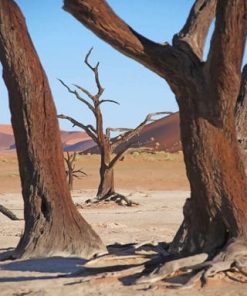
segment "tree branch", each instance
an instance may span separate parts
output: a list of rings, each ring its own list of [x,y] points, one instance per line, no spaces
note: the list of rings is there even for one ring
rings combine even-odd
[[[226,103],[223,110],[229,110],[231,113],[230,117],[233,116],[232,111],[235,106],[240,84],[240,72],[245,42],[246,42],[247,24],[247,4],[246,0],[234,0],[230,1],[222,0],[217,2],[215,29],[213,35],[211,45],[205,70],[210,78],[210,82],[215,91],[213,98],[214,104],[223,99]],[[225,93],[227,95],[217,95],[220,91]],[[230,114],[224,114],[225,118]]]
[[[166,43],[160,44],[154,42],[144,37],[135,31],[116,15],[105,0],[64,0],[64,9],[75,17],[80,22],[95,33],[99,37],[107,42],[122,53],[136,60],[162,77],[168,80],[172,80],[171,73],[176,73],[183,64],[183,59],[177,50]]]
[[[94,100],[94,96],[86,89],[76,84],[72,84],[82,92],[88,96],[93,102]]]
[[[112,151],[113,151],[121,144],[125,143],[138,134],[144,127],[147,123],[153,121],[153,117],[155,116],[164,115],[170,115],[174,113],[172,112],[158,112],[154,113],[151,113],[147,115],[143,122],[140,123],[136,128],[129,131],[128,131],[118,139],[112,144]]]
[[[90,104],[87,100],[83,99],[78,93],[77,91],[73,90],[64,82],[60,79],[58,79],[60,82],[68,91],[69,92],[73,94],[74,94],[77,99],[85,104],[86,104],[87,107],[91,110],[94,115],[95,115],[95,110],[94,106]],[[76,87],[78,87],[77,85]]]
[[[133,144],[133,143],[128,142],[130,143],[126,144],[127,145],[123,147],[121,151],[119,151],[111,161],[109,165],[109,168],[113,168],[116,164],[121,158]]]
[[[103,94],[104,90],[104,89],[101,85],[99,77],[98,66],[99,68],[99,62],[97,63],[95,67],[94,67],[90,64],[88,60],[91,53],[93,49],[93,47],[92,47],[87,54],[84,61],[87,66],[92,70],[95,76],[95,79],[98,90],[98,92],[96,96],[94,96],[94,101],[98,106],[99,97]]]
[[[103,100],[99,101],[98,105],[103,104],[101,103],[109,102],[114,103],[120,105],[120,103],[114,100]]]
[[[56,116],[61,119],[65,119],[69,121],[74,125],[72,126],[76,126],[84,130],[88,135],[90,137],[97,143],[98,143],[98,139],[96,134],[96,130],[94,129],[92,125],[85,125],[81,123],[69,116],[63,115],[65,114],[61,114]]]
[[[128,132],[134,129],[126,128],[114,128],[108,127],[110,128],[106,128],[106,135],[110,140],[111,135],[109,134],[112,132]],[[121,137],[121,135],[120,135],[116,138]]]
[[[186,50],[192,50],[195,55],[202,61],[203,55],[203,50],[206,37],[211,23],[214,16],[215,16],[216,0],[196,0],[191,10],[188,18],[184,26],[180,32],[174,36],[173,41],[174,46]]]

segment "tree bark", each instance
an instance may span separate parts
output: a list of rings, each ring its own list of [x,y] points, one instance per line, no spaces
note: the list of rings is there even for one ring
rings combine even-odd
[[[191,188],[191,196],[187,201],[184,208],[184,221],[175,237],[171,248],[174,252],[191,253],[205,251],[212,253],[223,246],[229,238],[241,238],[246,239],[247,229],[247,186],[244,169],[238,148],[234,117],[234,111],[240,83],[240,71],[247,29],[247,4],[245,0],[196,0],[189,17],[180,33],[175,35],[173,39],[173,45],[155,43],[137,33],[115,14],[104,0],[64,0],[64,9],[69,12],[77,19],[101,38],[126,55],[136,60],[162,77],[165,78],[176,95],[180,111],[181,135],[187,174]],[[214,15],[216,6],[216,23],[207,60],[203,62],[203,48],[209,27]]]
[[[70,255],[86,257],[90,257],[104,248],[99,237],[81,216],[73,204],[66,182],[64,163],[58,124],[56,116],[56,112],[47,78],[34,48],[26,27],[23,15],[13,0],[0,0],[0,59],[3,66],[3,77],[8,90],[12,124],[16,143],[24,204],[25,229],[16,249],[13,257],[27,257],[61,255]]]
[[[103,145],[100,147],[101,153],[100,176],[100,183],[98,189],[97,195],[97,199],[103,199],[115,193],[114,184],[114,170],[113,166],[110,166],[111,160],[111,153],[112,155],[111,148],[110,139],[106,138],[103,141]]]

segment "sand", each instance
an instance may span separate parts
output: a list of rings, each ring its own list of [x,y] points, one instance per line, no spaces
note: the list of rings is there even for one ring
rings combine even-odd
[[[154,243],[171,241],[182,220],[182,207],[185,200],[189,195],[188,186],[185,175],[184,166],[180,155],[171,160],[159,159],[128,158],[119,165],[116,176],[118,184],[118,191],[127,195],[139,203],[139,206],[131,207],[108,206],[85,207],[79,211],[99,234],[106,245],[117,243],[141,243],[149,240]],[[57,257],[55,258],[43,258],[27,260],[5,261],[0,263],[0,295],[56,295],[169,295],[182,295],[186,296],[197,295],[209,296],[226,295],[226,296],[235,295],[239,296],[247,295],[247,285],[223,280],[210,280],[208,286],[202,289],[198,286],[185,290],[166,289],[162,283],[150,287],[146,285],[134,285],[130,286],[112,276],[105,278],[88,281],[82,276],[68,276],[79,270],[85,262],[82,258],[67,258]],[[18,217],[23,218],[23,204],[17,180],[11,174],[16,174],[16,159],[5,155],[5,161],[0,163],[1,170],[0,179],[0,203],[12,210]],[[16,245],[23,231],[24,221],[11,221],[0,213],[0,252],[13,249]],[[74,203],[81,203],[91,197],[95,196],[96,187],[87,188],[86,183],[87,177],[75,184],[76,188],[73,192]],[[80,159],[86,170],[90,171],[91,184],[97,184],[94,170],[97,162],[94,156]],[[67,277],[58,277],[58,275],[66,275]]]

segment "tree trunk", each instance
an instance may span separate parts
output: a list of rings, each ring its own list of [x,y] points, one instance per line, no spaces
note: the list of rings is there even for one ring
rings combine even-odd
[[[114,186],[114,171],[112,166],[110,166],[111,156],[111,149],[110,144],[108,139],[106,139],[104,145],[101,149],[101,155],[100,176],[100,183],[98,188],[97,197],[98,199],[102,199],[106,198],[115,193]]]
[[[236,133],[233,113],[224,114],[224,124],[222,124],[221,115],[211,111],[210,97],[206,97],[202,94],[207,94],[213,98],[212,90],[199,89],[200,101],[208,104],[204,105],[202,111],[198,110],[196,91],[189,95],[190,99],[189,102],[181,99],[179,104],[180,110],[181,140],[182,142],[187,174],[190,183],[191,191],[191,197],[187,199],[183,209],[184,215],[184,220],[173,241],[170,250],[171,252],[176,253],[189,254],[201,251],[211,253],[223,246],[230,238],[246,238],[247,232],[246,226],[247,216],[247,205],[246,201],[247,191],[246,180],[244,169],[236,139]],[[234,95],[229,92],[228,96]]]
[[[103,249],[103,245],[99,237],[81,216],[73,204],[66,181],[61,141],[55,108],[47,79],[31,41],[25,23],[24,18],[13,0],[0,0],[0,57],[3,67],[3,75],[9,94],[9,102],[18,158],[24,204],[25,231],[16,249],[14,257],[27,257],[61,255],[69,255],[89,257]]]

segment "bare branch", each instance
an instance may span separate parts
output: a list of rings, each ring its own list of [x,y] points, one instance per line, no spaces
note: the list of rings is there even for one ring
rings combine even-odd
[[[144,37],[138,33],[129,26],[123,20],[118,17],[110,7],[105,0],[64,0],[64,9],[74,16],[79,21],[95,33],[99,37],[124,54],[136,60],[162,77],[171,80],[171,73],[176,73],[180,64],[182,66],[181,56],[177,50],[166,43],[160,44],[154,42]]]
[[[98,68],[99,66],[99,62],[97,63],[95,67],[94,67],[90,64],[88,60],[91,53],[93,49],[93,47],[92,47],[87,54],[84,61],[87,66],[94,72],[96,84],[98,89],[98,92],[96,96],[94,96],[94,101],[95,103],[98,102],[99,98],[103,93],[104,92],[104,88],[101,85],[99,78]]]
[[[109,127],[111,128],[106,128],[106,135],[109,139],[111,137],[110,134],[112,132],[121,132],[119,133],[124,132],[128,132],[134,129],[126,128],[113,128]],[[121,137],[121,135],[117,136],[120,137]]]
[[[76,84],[72,84],[82,92],[87,95],[90,99],[94,101],[94,96],[86,89]]]
[[[86,100],[81,97],[76,90],[72,90],[67,84],[60,79],[58,79],[60,82],[68,91],[69,92],[75,95],[77,99],[81,101],[82,102],[87,105],[87,107],[91,110],[94,115],[95,115],[95,110],[93,105],[92,105]]]
[[[20,220],[14,213],[2,205],[0,205],[0,212],[9,218],[9,219],[14,220]]]
[[[155,112],[157,113],[152,113],[148,114],[143,122],[139,124],[136,128],[131,130],[132,131],[127,131],[121,138],[116,140],[112,145],[112,150],[114,151],[120,144],[125,143],[135,136],[143,129],[145,125],[151,121],[153,121],[153,117],[155,116],[164,115],[170,115],[174,113],[172,112]]]
[[[174,46],[184,49],[185,51],[192,50],[194,54],[196,54],[199,59],[202,60],[203,54],[203,50],[206,37],[211,23],[214,16],[215,16],[216,0],[196,0],[191,10],[188,18],[183,28],[178,34],[174,36],[173,42]]]
[[[114,100],[103,100],[99,101],[98,105],[103,104],[101,103],[109,102],[114,103],[120,105],[120,103]]]
[[[111,168],[115,166],[118,161],[122,158],[127,151],[134,143],[130,143],[130,142],[124,146],[121,151],[119,151],[111,161],[109,165],[109,168]]]
[[[229,110],[230,114],[224,111],[224,118],[233,116],[232,111],[235,106],[240,84],[240,73],[244,48],[246,40],[247,26],[247,7],[246,0],[232,1],[223,0],[217,1],[216,18],[216,22],[208,57],[208,59],[205,70],[210,78],[212,89],[215,89],[213,98],[214,105],[221,100],[225,100],[224,110]],[[222,91],[227,93],[227,96],[218,96],[216,89],[221,89]]]
[[[98,139],[96,134],[96,130],[90,125],[85,125],[79,122],[73,118],[69,116],[67,116],[63,114],[60,114],[56,116],[61,119],[65,119],[69,121],[75,126],[79,127],[85,131],[88,135],[90,137],[97,143],[98,143]]]
[[[74,170],[73,173],[74,177],[79,178],[81,177],[77,175],[79,174],[77,173],[79,173],[85,176],[89,176],[81,169],[77,169],[79,170]]]

